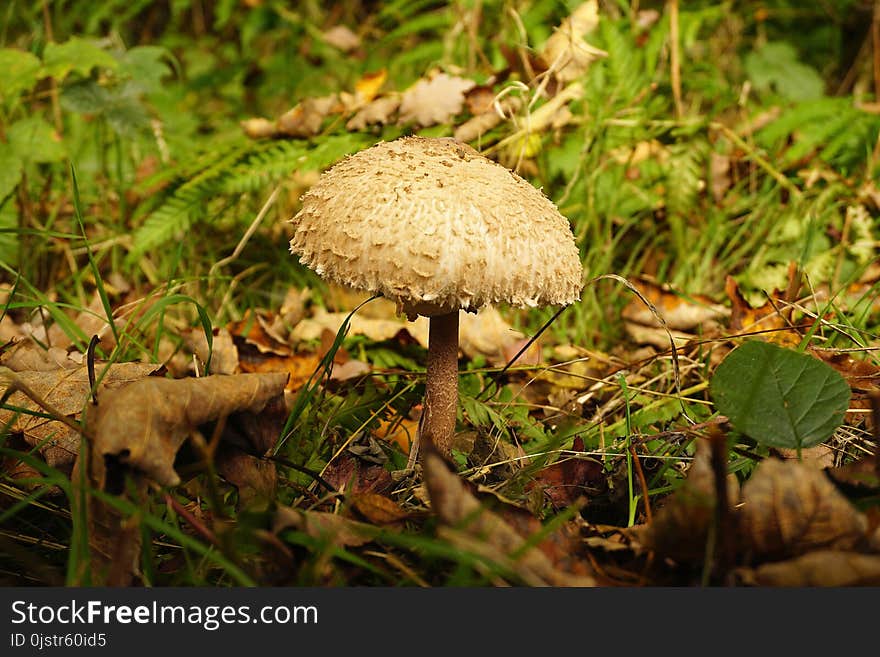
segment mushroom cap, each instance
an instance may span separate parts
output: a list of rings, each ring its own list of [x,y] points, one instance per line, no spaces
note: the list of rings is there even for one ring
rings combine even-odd
[[[291,221],[295,226],[290,250],[326,280],[390,297],[408,317],[439,315],[462,309],[474,311],[485,304],[507,303],[515,306],[566,305],[578,300],[582,284],[582,265],[569,222],[544,194],[515,173],[454,139],[406,137],[367,148],[331,167],[302,198],[302,208]]]

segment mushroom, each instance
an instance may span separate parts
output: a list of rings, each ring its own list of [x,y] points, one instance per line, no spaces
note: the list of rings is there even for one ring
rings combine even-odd
[[[515,173],[485,157],[466,144],[447,138],[406,137],[378,144],[341,161],[325,172],[302,198],[302,208],[291,221],[295,227],[290,250],[324,279],[391,298],[411,322],[419,315],[429,316],[429,339],[424,407],[417,442],[432,443],[442,455],[449,457],[455,430],[458,374],[458,326],[460,309],[475,312],[483,305],[503,302],[514,306],[567,305],[578,299],[582,285],[582,265],[569,222],[546,196]]]

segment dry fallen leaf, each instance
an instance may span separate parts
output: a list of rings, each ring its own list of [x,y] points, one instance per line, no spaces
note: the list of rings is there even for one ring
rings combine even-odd
[[[280,356],[272,354],[266,354],[252,353],[242,350],[239,364],[242,372],[257,374],[265,374],[285,372],[289,375],[286,388],[290,392],[296,392],[312,378],[321,363],[320,355],[311,352],[303,353],[295,353],[288,356]]]
[[[277,119],[277,133],[288,136],[297,137],[308,137],[316,135],[321,129],[324,119],[332,113],[338,112],[341,108],[338,96],[336,94],[323,97],[305,99]]]
[[[465,93],[465,101],[469,112],[475,116],[486,113],[495,111],[495,105],[496,93],[492,86],[488,84],[478,85],[473,87]]]
[[[460,312],[459,344],[461,351],[469,358],[473,359],[478,356],[484,356],[490,364],[497,367],[505,365],[510,357],[517,352],[510,353],[514,345],[521,346],[521,342],[525,336],[520,332],[513,329],[493,306],[484,306],[476,314]]]
[[[374,525],[393,525],[399,523],[411,515],[391,499],[383,495],[371,492],[365,492],[351,496],[350,503],[353,510]]]
[[[39,346],[32,341],[19,339],[6,347],[0,355],[0,364],[16,372],[31,371],[51,371],[61,369],[75,369],[82,365],[81,354],[70,353],[64,348],[52,346],[45,349]]]
[[[388,470],[380,465],[366,462],[350,453],[346,453],[335,459],[325,468],[322,477],[334,490],[356,495],[368,492],[382,494],[390,490],[393,485],[393,481]]]
[[[240,125],[246,136],[252,139],[261,139],[273,137],[277,135],[278,130],[276,122],[262,117],[254,117],[240,121]]]
[[[103,490],[117,477],[119,468],[142,472],[161,485],[174,486],[181,481],[173,467],[175,456],[182,443],[200,424],[243,411],[258,413],[274,398],[282,395],[288,374],[263,374],[216,375],[195,379],[167,379],[155,377],[140,380],[106,392],[98,398],[98,407],[89,414],[87,425],[93,438],[92,455],[92,474]]]
[[[369,524],[353,520],[331,513],[315,511],[304,511],[288,507],[281,507],[276,511],[273,527],[273,533],[278,534],[286,529],[295,529],[303,532],[312,538],[342,547],[356,547],[361,546],[372,541],[381,530]]]
[[[513,116],[523,106],[523,101],[520,97],[512,96],[507,96],[498,102],[503,115],[493,109],[474,116],[455,128],[454,138],[463,142],[472,142],[501,123],[507,117]]]
[[[645,298],[653,304],[670,329],[689,331],[705,326],[708,322],[715,322],[729,315],[730,311],[725,306],[715,303],[709,298],[699,295],[693,295],[687,298],[652,282],[640,280],[634,284]],[[633,297],[622,311],[622,317],[627,321],[650,327],[662,326],[654,314],[639,298]]]
[[[822,471],[795,461],[784,461],[774,458],[767,458],[759,464],[754,473],[744,485],[742,492],[743,504],[739,511],[740,533],[743,540],[755,555],[770,559],[785,558],[824,548],[843,550],[852,549],[867,539],[868,521],[836,488]]]
[[[242,320],[231,322],[227,325],[228,331],[236,341],[245,343],[256,348],[261,354],[273,354],[281,356],[290,356],[293,350],[287,343],[286,338],[279,334],[277,324],[278,317],[272,313],[258,313],[247,311]]]
[[[782,587],[829,587],[874,586],[880,585],[880,555],[828,550],[821,550],[808,553],[793,559],[761,565],[753,569],[740,569],[735,572],[742,583],[750,585]]]
[[[355,84],[355,107],[359,108],[374,100],[387,79],[387,70],[383,68],[376,71],[368,72],[363,75]]]
[[[564,508],[573,504],[581,497],[588,498],[606,486],[606,481],[603,464],[595,459],[579,458],[566,456],[539,471],[526,487],[526,491],[536,489],[546,497],[554,508]],[[576,437],[572,446],[572,451],[584,452],[584,444],[582,438]]]
[[[70,427],[62,422],[30,413],[45,413],[49,409],[42,408],[20,391],[12,394],[6,401],[6,405],[25,410],[20,413],[13,410],[0,408],[0,422],[13,433],[22,433],[25,440],[30,446],[39,446],[39,450],[48,464],[54,467],[71,466],[79,451],[80,435]],[[25,371],[12,375],[60,413],[74,420],[78,419],[90,396],[90,386],[86,366],[76,368],[43,372]],[[106,373],[100,380],[98,395],[145,377],[159,369],[160,365],[141,363],[117,363],[109,366]],[[8,375],[0,380],[0,389],[5,392],[13,381]],[[96,374],[100,377],[105,367],[103,363],[96,363]]]
[[[351,131],[359,131],[364,130],[370,125],[378,124],[385,125],[391,122],[393,116],[397,111],[401,104],[401,97],[396,93],[376,98],[357,111],[357,112],[346,124],[346,128]]]
[[[592,46],[583,40],[585,36],[595,30],[599,23],[598,4],[597,0],[589,0],[578,5],[569,17],[564,20],[546,42],[540,56],[548,67],[552,68],[557,79],[564,84],[581,77],[587,70],[592,62],[600,58],[607,57],[608,53]]]
[[[630,533],[643,547],[680,561],[700,562],[704,557],[709,533],[715,518],[715,481],[711,459],[711,448],[706,440],[697,442],[696,452],[684,482],[673,494],[672,499],[656,513],[653,522],[645,526],[633,528]],[[734,475],[727,479],[728,503],[733,507],[739,499],[739,485]]]
[[[181,333],[185,348],[199,359],[199,372],[201,373],[208,360],[210,353],[210,374],[237,374],[239,361],[238,351],[234,343],[232,335],[224,328],[214,330],[212,337],[212,346],[209,352],[207,339],[203,330],[199,329],[191,329]]]
[[[409,452],[411,445],[415,440],[418,428],[418,421],[405,417],[390,421],[382,421],[374,433],[377,437],[397,443],[403,452]]]
[[[423,463],[423,473],[432,508],[445,528],[442,535],[462,549],[479,553],[502,562],[528,585],[577,586],[596,586],[596,579],[590,575],[574,574],[560,570],[539,547],[528,545],[525,538],[518,533],[500,516],[484,508],[481,504],[468,490],[460,478],[450,470],[444,460],[434,452],[426,450]]]
[[[521,346],[524,336],[510,326],[493,306],[485,306],[475,314],[461,311],[459,337],[461,352],[470,359],[483,355],[492,365],[503,366],[516,351],[510,352],[514,345]],[[413,323],[399,317],[387,318],[366,317],[366,313],[358,313],[351,317],[348,336],[363,335],[376,342],[390,340],[396,337],[401,331],[405,331],[423,347],[428,347],[428,318],[419,316]],[[345,312],[329,313],[319,307],[313,317],[301,320],[291,332],[292,343],[320,339],[324,330],[336,335],[349,314]]]
[[[349,335],[363,335],[374,341],[378,342],[392,339],[401,331],[405,330],[421,344],[427,348],[428,328],[428,319],[420,316],[415,322],[408,322],[399,318],[389,319],[376,319],[362,316],[357,312],[351,319],[349,326]],[[296,343],[304,341],[320,339],[322,332],[327,330],[336,335],[349,314],[348,312],[329,313],[319,307],[313,317],[304,319],[297,324],[291,332],[291,342]]]
[[[217,472],[226,480],[237,488],[239,506],[247,508],[252,507],[258,502],[264,504],[274,499],[277,482],[277,471],[273,462],[251,455],[232,445],[221,444],[218,448],[215,457]]]
[[[780,448],[771,448],[771,454],[785,460],[795,460],[820,470],[824,468],[829,468],[834,466],[835,462],[835,451],[827,445],[820,444],[813,447],[801,449],[799,454],[796,449]]]
[[[749,334],[755,337],[789,347],[795,347],[799,345],[803,337],[797,330],[792,329],[781,311],[786,307],[777,300],[775,304],[768,300],[764,305],[758,308],[753,308],[741,293],[736,282],[732,277],[728,276],[726,280],[725,290],[732,305],[729,326],[731,333],[739,335]],[[772,295],[778,299],[781,295],[777,292]]]
[[[345,25],[337,25],[323,32],[322,37],[327,43],[345,53],[352,51],[359,47],[361,43],[361,38]]]
[[[403,92],[401,102],[398,122],[402,124],[413,122],[423,127],[449,122],[456,115],[462,111],[465,99],[464,94],[475,85],[474,81],[442,73],[437,73],[420,80]]]

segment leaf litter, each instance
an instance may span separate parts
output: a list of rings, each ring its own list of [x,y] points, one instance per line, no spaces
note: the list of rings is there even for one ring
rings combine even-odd
[[[802,463],[813,455],[807,448],[788,455],[788,461],[761,457],[752,473],[727,473],[707,446],[706,432],[722,431],[738,455],[754,449],[723,417],[671,427],[661,397],[677,394],[664,364],[670,357],[669,335],[639,299],[622,310],[628,341],[609,355],[571,345],[534,343],[519,365],[490,383],[510,397],[483,404],[480,419],[459,436],[466,467],[451,467],[432,454],[418,474],[399,469],[418,427],[419,405],[384,405],[367,416],[357,404],[372,385],[389,397],[400,390],[370,374],[412,379],[408,347],[427,345],[427,328],[386,314],[357,313],[349,322],[345,346],[335,342],[351,308],[308,308],[308,290],[291,290],[278,312],[258,310],[213,331],[210,347],[203,330],[179,330],[178,367],[161,358],[174,380],[154,375],[160,364],[113,363],[103,378],[86,426],[93,441],[90,475],[97,489],[107,489],[107,466],[138,482],[131,497],[145,504],[161,485],[193,495],[193,502],[178,506],[164,498],[189,532],[217,545],[226,519],[218,506],[203,508],[194,474],[212,469],[237,491],[237,508],[269,511],[267,543],[293,569],[294,532],[341,548],[375,547],[404,565],[400,541],[430,517],[438,524],[436,535],[478,562],[491,583],[574,585],[695,582],[708,569],[710,582],[781,586],[877,584],[877,520],[851,503],[852,496],[877,494],[877,459],[869,454],[842,467],[827,467],[847,449],[869,450],[878,430],[869,413],[877,386],[877,366],[835,348],[808,350],[842,374],[854,394],[845,421],[869,438],[845,440],[837,435],[820,444],[822,462]],[[448,124],[456,137],[472,142],[507,121],[511,139],[492,148],[499,160],[523,168],[541,151],[531,138],[543,132],[556,135],[573,121],[570,107],[584,98],[580,79],[595,60],[609,55],[587,43],[599,23],[598,2],[578,4],[537,53],[505,52],[511,70],[497,71],[482,85],[454,70],[432,70],[406,89],[386,89],[386,71],[368,72],[339,93],[304,99],[274,119],[256,117],[242,122],[244,133],[254,139],[312,138],[341,118],[350,131],[400,124],[416,128]],[[820,312],[827,290],[801,291],[800,271],[789,265],[787,286],[757,302],[730,276],[724,300],[686,293],[646,280],[633,282],[665,318],[691,383],[699,367],[717,365],[744,336],[794,347],[835,318]],[[0,327],[10,339],[30,341],[6,346],[0,357],[37,399],[16,390],[6,400],[3,421],[51,465],[68,465],[80,449],[72,426],[46,416],[50,407],[75,424],[90,401],[83,358],[56,325],[34,316],[26,327],[5,316]],[[139,581],[139,517],[106,507],[91,517],[93,546],[110,583]],[[463,314],[461,363],[503,368],[529,340],[492,308],[480,315]],[[274,449],[290,412],[333,449],[333,458],[311,455],[280,478]],[[748,154],[734,150],[710,154],[708,192],[716,204],[735,189]],[[673,481],[672,491],[649,495],[656,511],[650,520],[642,499],[629,527],[615,507],[609,525],[596,520],[600,505],[622,506],[628,495],[647,496],[637,471],[655,484]],[[673,150],[653,139],[622,147],[613,157],[639,175],[636,165],[668,162]],[[870,258],[869,213],[860,204],[845,209],[854,237],[846,246],[855,258]],[[322,31],[324,42],[351,54],[363,47],[362,37],[341,24]],[[856,300],[878,282],[869,266],[849,291]],[[533,96],[504,92],[511,71],[532,85]],[[668,457],[687,478],[666,478],[652,465]],[[111,348],[106,322],[76,324],[88,335],[101,330],[104,349]],[[781,115],[773,110],[738,132],[749,136]],[[643,9],[638,15],[640,30],[649,31],[660,15]],[[636,425],[655,434],[629,435],[623,415],[638,417]],[[720,555],[718,534],[736,537],[730,554]],[[828,172],[809,170],[806,186],[827,182]],[[860,203],[877,208],[876,190],[865,188]],[[508,504],[509,496],[541,500],[530,506]],[[387,348],[380,365],[370,351],[377,343]],[[196,465],[183,454],[189,442],[198,453]],[[628,473],[622,441],[632,441]],[[524,415],[499,416],[522,403]],[[328,416],[313,411],[323,403],[333,407]],[[570,450],[554,444],[557,431]],[[622,394],[620,381],[631,387],[632,396]],[[211,376],[202,375],[210,357]],[[329,557],[319,567],[329,574]],[[347,439],[344,429],[361,430]]]

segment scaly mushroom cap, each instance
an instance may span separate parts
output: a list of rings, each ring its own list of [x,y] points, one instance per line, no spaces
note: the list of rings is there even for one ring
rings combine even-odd
[[[290,249],[305,264],[330,281],[381,294],[393,300],[410,317],[446,314],[460,308],[474,311],[485,304],[506,303],[517,306],[566,305],[580,298],[582,267],[569,222],[541,192],[512,171],[484,157],[470,147],[453,139],[407,137],[377,144],[334,165],[303,197],[301,211],[291,220],[296,226]]]

